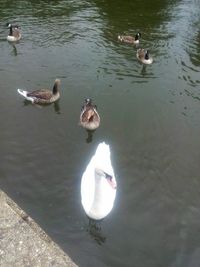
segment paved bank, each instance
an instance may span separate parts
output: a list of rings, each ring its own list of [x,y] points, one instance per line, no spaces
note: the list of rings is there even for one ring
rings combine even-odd
[[[0,191],[0,267],[52,267],[50,266],[58,267],[78,267],[47,235],[24,211],[19,208],[16,203],[9,198],[4,192]]]

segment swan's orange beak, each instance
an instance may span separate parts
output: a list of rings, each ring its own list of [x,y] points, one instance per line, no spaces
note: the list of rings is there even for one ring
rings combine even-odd
[[[114,189],[118,188],[117,187],[117,183],[116,182],[111,175],[109,175],[106,173],[105,172],[106,178],[106,179],[111,187]]]

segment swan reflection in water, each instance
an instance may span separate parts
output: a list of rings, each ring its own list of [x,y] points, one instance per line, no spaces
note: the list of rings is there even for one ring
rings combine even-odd
[[[87,231],[90,235],[92,238],[93,239],[97,242],[98,245],[101,245],[106,242],[106,237],[103,235],[101,227],[101,221],[103,220],[98,221],[94,220],[90,218],[89,217],[89,222],[87,227]]]

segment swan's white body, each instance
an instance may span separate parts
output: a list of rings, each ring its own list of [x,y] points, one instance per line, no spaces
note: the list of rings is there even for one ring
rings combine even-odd
[[[95,220],[99,220],[102,219],[109,214],[113,207],[114,202],[116,194],[116,186],[117,186],[113,169],[111,164],[110,155],[110,150],[109,146],[103,142],[98,145],[95,155],[91,159],[82,177],[81,186],[81,192],[82,204],[85,211],[88,216],[89,217]]]

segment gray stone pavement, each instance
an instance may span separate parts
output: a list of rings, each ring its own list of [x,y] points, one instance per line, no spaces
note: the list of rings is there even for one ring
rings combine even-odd
[[[69,257],[69,256],[64,253],[59,246],[55,244],[41,228],[13,201],[7,196],[4,192],[0,191],[0,267],[52,267],[50,266],[58,267],[73,267],[77,266]]]

